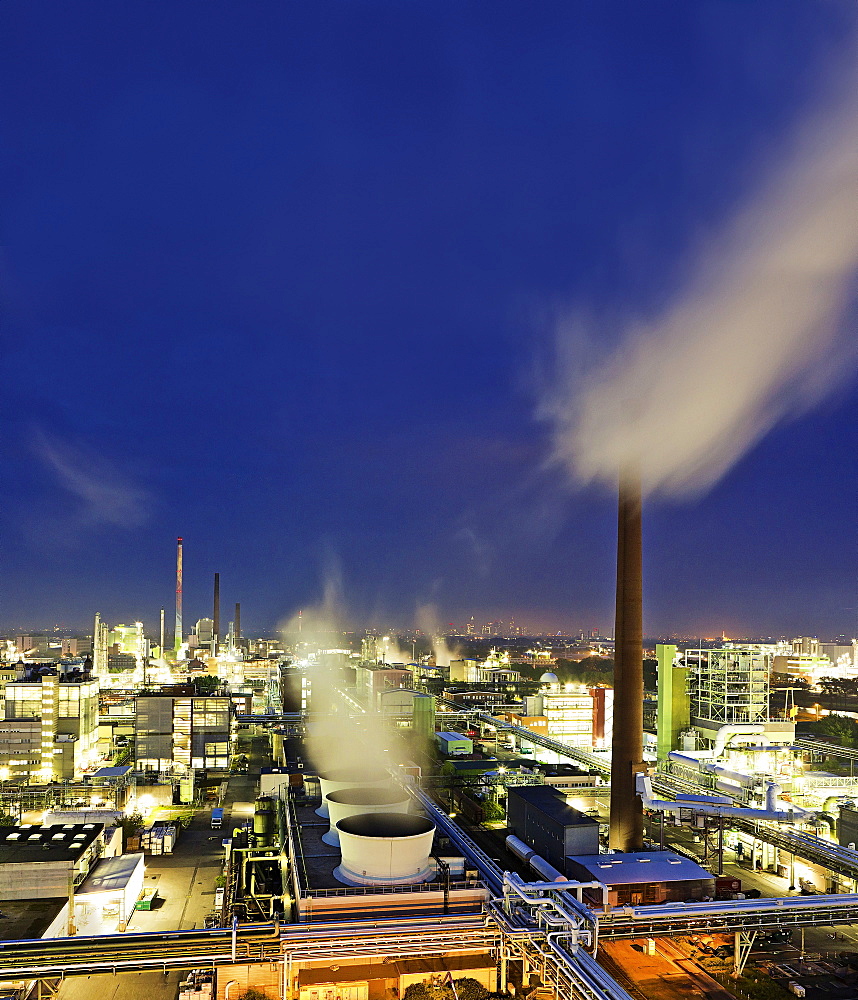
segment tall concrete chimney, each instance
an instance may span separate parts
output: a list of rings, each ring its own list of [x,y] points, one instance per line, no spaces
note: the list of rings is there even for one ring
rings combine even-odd
[[[241,612],[241,605],[237,602],[235,605],[234,632],[234,645],[238,647],[238,642],[241,637],[241,620],[240,616]]]
[[[214,580],[213,620],[213,631],[212,650],[216,655],[220,634],[220,588],[219,573],[214,573]]]
[[[174,639],[176,652],[182,644],[183,638],[182,609],[183,581],[183,540],[180,536],[177,540],[177,561],[176,584],[176,603],[175,626],[175,634]]]
[[[643,818],[642,803],[636,792],[636,774],[643,769],[642,577],[641,498],[640,479],[636,472],[621,473],[619,488],[617,574],[614,667],[614,708],[612,750],[609,845],[612,849],[626,852],[642,850],[643,842]]]

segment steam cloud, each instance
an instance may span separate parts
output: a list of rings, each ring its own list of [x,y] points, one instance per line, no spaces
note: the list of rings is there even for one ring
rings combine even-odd
[[[370,712],[363,714],[351,708],[340,692],[345,685],[339,665],[334,658],[323,654],[337,634],[342,641],[342,623],[344,619],[341,575],[334,565],[328,571],[322,603],[301,611],[301,640],[321,653],[307,669],[310,681],[310,722],[307,735],[307,749],[312,762],[320,772],[359,767],[369,770],[388,767],[397,762],[393,759],[391,734],[381,718]],[[298,629],[297,613],[282,630],[295,639]]]
[[[457,651],[450,648],[442,632],[439,622],[437,607],[433,604],[422,604],[417,607],[417,619],[418,627],[432,639],[433,650],[435,661],[437,667],[448,667],[451,660],[457,655]]]
[[[858,102],[853,75],[848,98],[834,112],[800,130],[783,162],[698,257],[689,282],[668,308],[651,320],[623,322],[620,349],[594,370],[586,370],[578,359],[593,355],[588,324],[570,317],[558,325],[559,377],[542,402],[539,415],[553,423],[553,458],[581,481],[615,481],[619,469],[639,467],[645,492],[695,494],[711,486],[780,420],[806,411],[853,373],[857,339],[844,331],[844,317],[854,296],[858,254]]]

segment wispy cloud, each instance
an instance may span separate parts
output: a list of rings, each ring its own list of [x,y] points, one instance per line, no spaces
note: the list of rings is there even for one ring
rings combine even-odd
[[[37,429],[32,436],[32,447],[34,453],[72,502],[73,508],[67,515],[68,527],[80,529],[108,526],[130,529],[142,526],[149,519],[153,504],[152,496],[115,465],[89,448],[64,442]]]

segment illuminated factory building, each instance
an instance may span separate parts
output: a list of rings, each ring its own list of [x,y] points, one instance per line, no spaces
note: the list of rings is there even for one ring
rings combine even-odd
[[[20,678],[5,685],[5,720],[0,723],[0,766],[5,777],[28,778],[42,782],[57,781],[77,777],[96,760],[96,747],[98,739],[98,711],[99,683],[79,671],[64,673],[49,667],[25,667]]]

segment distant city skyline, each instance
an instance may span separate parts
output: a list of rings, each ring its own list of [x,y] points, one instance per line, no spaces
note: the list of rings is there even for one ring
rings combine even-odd
[[[507,639],[533,637],[612,641],[613,627],[602,629],[569,625],[517,626],[515,631],[506,630],[484,631],[484,626],[493,625],[491,621],[481,622],[472,633],[468,631],[469,619],[459,623],[446,622],[436,631],[429,632],[412,623],[380,622],[353,623],[331,628],[331,632],[358,636],[368,633],[379,635],[450,635],[477,642],[498,637]],[[821,633],[810,629],[789,632],[753,631],[729,633],[723,630],[645,632],[645,640],[692,642],[696,641],[715,642],[719,640],[741,642],[790,640],[810,636],[825,641],[850,641],[858,636],[847,633]],[[87,636],[92,635],[92,624],[0,623],[0,636],[28,635]],[[260,637],[290,634],[293,639],[297,634],[296,630],[262,626],[256,628],[251,624],[241,626],[244,636]],[[159,624],[130,616],[115,619],[101,616],[111,626],[142,621],[147,635],[154,637],[158,636]],[[185,634],[189,634],[199,620],[205,620],[208,616],[202,614],[188,623]]]

